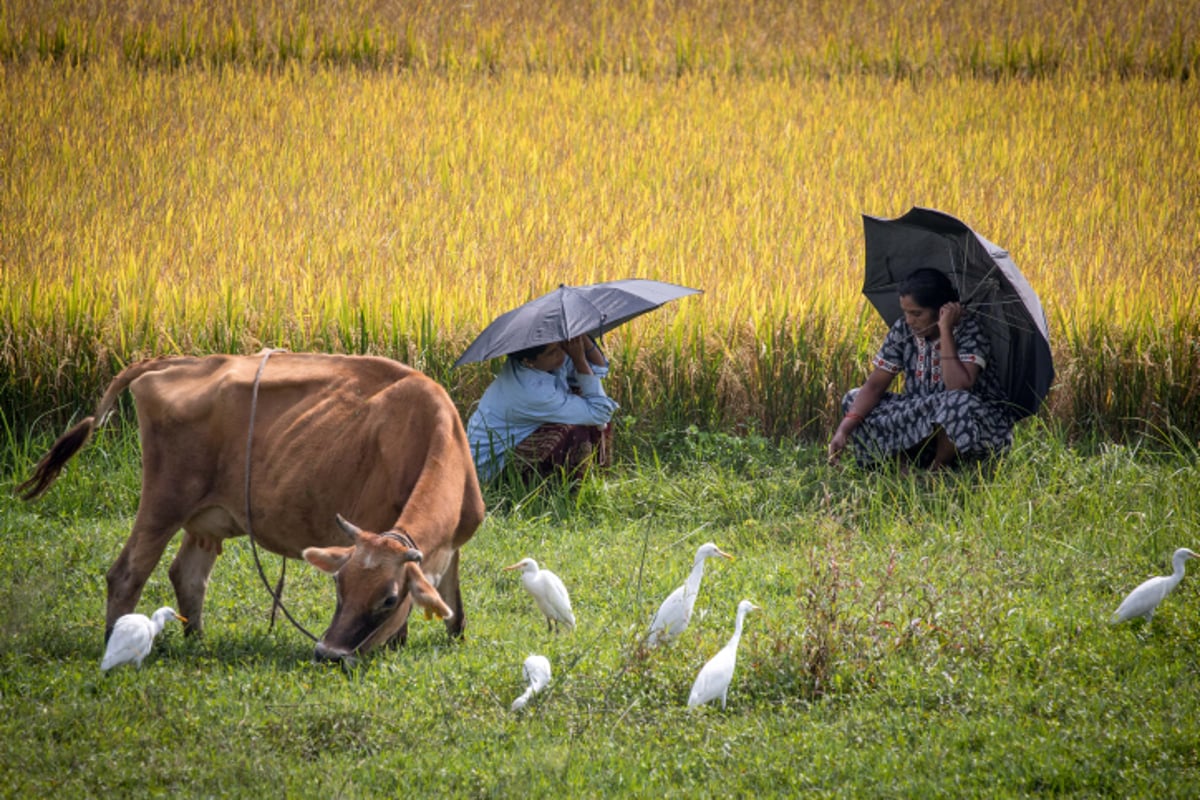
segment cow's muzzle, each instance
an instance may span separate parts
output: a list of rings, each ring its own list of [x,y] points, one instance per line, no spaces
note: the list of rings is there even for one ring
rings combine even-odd
[[[354,667],[359,659],[352,652],[339,648],[329,646],[322,642],[318,642],[314,651],[314,660],[319,663],[337,662],[346,667]]]

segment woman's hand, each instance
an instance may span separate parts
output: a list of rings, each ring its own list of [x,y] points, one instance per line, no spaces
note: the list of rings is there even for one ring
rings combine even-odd
[[[571,338],[563,343],[563,348],[573,360],[578,361],[584,358],[585,350],[587,343],[587,337],[583,335]]]
[[[961,303],[957,302],[948,302],[941,306],[938,313],[938,319],[939,333],[943,336],[947,336],[951,335],[955,327],[961,319],[963,311]]]
[[[586,350],[591,344],[591,339],[586,335],[581,335],[572,338],[563,343],[563,348],[572,360],[576,374],[593,374],[591,369]]]
[[[828,446],[828,465],[833,466],[838,464],[842,454],[846,447],[848,440],[848,436],[841,425],[833,436]]]
[[[876,365],[868,376],[866,381],[857,391],[857,395],[838,425],[828,447],[828,463],[833,466],[838,463],[849,442],[851,434],[864,420],[878,404],[887,391],[895,375]]]
[[[940,351],[942,378],[943,385],[949,390],[971,390],[981,369],[976,363],[967,364],[960,361],[953,330],[963,317],[963,310],[961,304],[957,302],[943,304],[939,311]]]

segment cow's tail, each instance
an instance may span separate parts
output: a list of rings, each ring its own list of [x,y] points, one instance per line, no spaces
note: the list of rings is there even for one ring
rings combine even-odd
[[[111,415],[120,394],[138,377],[148,372],[158,371],[178,362],[179,358],[161,357],[138,362],[129,366],[116,376],[106,390],[93,415],[84,419],[60,436],[38,463],[31,477],[16,487],[16,492],[26,501],[36,499],[50,488],[67,462],[85,445],[94,431],[103,425]]]

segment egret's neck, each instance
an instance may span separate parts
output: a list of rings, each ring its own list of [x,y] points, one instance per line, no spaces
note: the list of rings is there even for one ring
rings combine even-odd
[[[695,561],[692,569],[686,581],[686,585],[689,592],[693,593],[697,592],[702,579],[706,558],[699,556]]]
[[[742,632],[744,619],[746,614],[746,610],[739,610],[736,616],[735,625],[735,630],[732,639],[735,642],[740,639]]]
[[[1179,558],[1174,559],[1173,567],[1174,567],[1172,575],[1169,577],[1173,586],[1181,581],[1184,576],[1188,557],[1184,556]]]

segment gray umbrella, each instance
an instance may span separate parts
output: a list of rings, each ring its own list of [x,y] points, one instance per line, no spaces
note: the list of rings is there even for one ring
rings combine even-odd
[[[863,292],[890,326],[901,314],[896,288],[899,281],[920,267],[935,267],[948,275],[958,290],[964,308],[974,316],[990,339],[992,351],[989,369],[997,369],[1017,419],[1034,414],[1046,396],[1054,376],[1046,319],[1038,297],[1005,250],[991,243],[956,218],[937,210],[915,207],[903,216],[890,220],[864,215],[865,273]]]
[[[564,285],[499,316],[486,327],[457,360],[453,366],[482,361],[535,346],[566,340],[582,334],[597,337],[633,318],[680,297],[700,293],[700,290],[659,281],[642,279],[626,279],[575,287]]]

